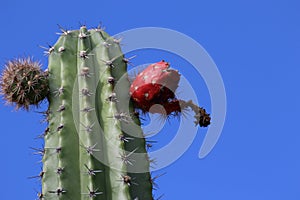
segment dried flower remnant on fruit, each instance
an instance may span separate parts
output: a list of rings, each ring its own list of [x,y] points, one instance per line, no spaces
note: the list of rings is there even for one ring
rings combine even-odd
[[[5,64],[5,68],[2,74],[0,79],[1,93],[4,97],[8,104],[16,104],[16,109],[23,108],[28,110],[30,105],[38,106],[41,101],[47,97],[49,91],[48,87],[47,72],[42,72],[40,63],[29,58],[20,58],[9,61]]]

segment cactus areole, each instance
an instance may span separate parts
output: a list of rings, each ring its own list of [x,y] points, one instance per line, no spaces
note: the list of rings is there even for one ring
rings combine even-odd
[[[120,50],[119,41],[111,37],[100,27],[88,30],[84,25],[78,30],[67,30],[61,29],[62,33],[55,45],[47,48],[45,53],[50,57],[47,72],[41,72],[40,64],[29,59],[18,59],[7,63],[1,78],[1,92],[6,100],[10,103],[16,104],[17,108],[23,108],[28,109],[30,105],[36,105],[47,97],[49,104],[49,109],[45,112],[48,125],[43,135],[45,148],[36,150],[42,155],[43,169],[37,177],[41,179],[42,189],[38,195],[38,199],[51,200],[81,200],[85,199],[102,200],[152,200],[153,180],[150,175],[150,159],[147,153],[145,140],[136,109],[140,109],[143,113],[152,112],[162,113],[161,110],[150,109],[156,104],[161,104],[166,115],[173,113],[178,114],[184,109],[190,107],[195,113],[195,123],[201,126],[209,126],[210,118],[206,111],[189,101],[178,100],[174,93],[178,86],[180,75],[176,70],[170,69],[169,63],[162,61],[151,65],[138,75],[131,85],[127,79],[127,60]],[[116,87],[121,84],[121,88]]]

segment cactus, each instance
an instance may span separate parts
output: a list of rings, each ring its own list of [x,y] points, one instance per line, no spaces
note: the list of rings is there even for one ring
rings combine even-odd
[[[75,200],[86,199],[105,200],[152,199],[152,183],[149,171],[149,159],[146,154],[145,143],[139,120],[134,114],[134,109],[128,93],[130,84],[127,78],[126,60],[120,50],[119,41],[112,38],[100,28],[88,30],[84,25],[79,30],[67,31],[62,29],[62,34],[55,45],[45,51],[49,56],[48,72],[42,72],[38,63],[30,59],[19,59],[7,63],[1,78],[1,91],[8,102],[17,104],[17,108],[29,109],[29,105],[36,105],[47,96],[49,103],[49,107],[46,113],[49,126],[44,133],[45,147],[40,152],[43,156],[43,171],[39,174],[42,184],[42,191],[39,195],[39,199],[71,199]],[[114,87],[117,83],[122,86],[122,91]],[[130,137],[130,142],[126,139]]]
[[[88,30],[85,25],[78,30],[67,31],[61,28],[62,32],[60,37],[54,46],[47,48],[45,52],[49,57],[48,69],[43,72],[39,63],[30,59],[18,59],[7,62],[6,67],[1,77],[1,92],[9,103],[16,104],[16,107],[28,110],[30,105],[38,106],[41,101],[47,98],[50,105],[45,113],[48,126],[43,134],[44,142],[44,149],[36,149],[42,156],[43,168],[38,176],[42,183],[42,190],[39,194],[39,199],[76,200],[86,199],[101,200],[153,200],[152,192],[155,178],[151,178],[149,170],[151,160],[146,151],[146,145],[144,136],[136,109],[140,109],[143,113],[150,112],[164,113],[160,110],[150,109],[154,104],[161,104],[165,110],[165,115],[177,114],[188,107],[195,111],[196,124],[207,126],[210,122],[209,114],[203,109],[195,105],[190,101],[186,102],[175,98],[175,92],[181,75],[177,71],[170,69],[168,63],[163,61],[151,65],[135,78],[131,85],[127,75],[127,65],[128,61],[121,52],[118,40],[111,37],[100,27]],[[152,76],[151,82],[144,78]]]
[[[43,193],[51,198],[55,196],[59,199],[84,199],[88,198],[95,199],[152,199],[152,188],[149,170],[149,163],[145,156],[143,162],[143,173],[128,173],[130,166],[136,164],[139,160],[130,161],[129,154],[136,153],[146,154],[142,129],[137,129],[134,122],[130,116],[134,111],[132,105],[123,112],[124,102],[129,102],[129,94],[114,91],[114,84],[122,80],[122,89],[128,92],[130,84],[122,79],[127,70],[118,42],[108,35],[100,28],[88,30],[83,25],[79,31],[64,31],[58,42],[49,51],[49,85],[50,89],[49,102],[49,132],[45,137],[45,153],[43,158],[44,168],[44,175],[42,181]],[[123,138],[130,134],[136,136],[130,144],[126,144]],[[128,133],[122,131],[122,127],[130,128],[136,132]],[[138,123],[138,118],[133,119]]]

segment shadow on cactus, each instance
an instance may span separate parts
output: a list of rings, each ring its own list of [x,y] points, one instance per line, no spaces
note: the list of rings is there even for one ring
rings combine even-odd
[[[206,127],[210,124],[210,117],[203,108],[196,105],[191,101],[178,100],[174,93],[177,88],[180,77],[178,71],[170,69],[168,62],[162,61],[151,65],[138,75],[134,81],[130,84],[127,73],[127,66],[128,60],[124,56],[119,45],[120,41],[111,37],[100,27],[88,30],[85,25],[78,30],[66,30],[61,28],[62,33],[55,45],[46,50],[49,60],[47,72],[42,71],[39,63],[29,58],[12,60],[7,62],[1,77],[1,92],[9,104],[15,104],[17,109],[22,108],[28,110],[31,105],[38,106],[40,102],[47,97],[49,104],[47,115],[48,126],[43,135],[45,146],[41,149],[37,147],[37,153],[42,155],[43,170],[37,177],[41,179],[42,190],[39,194],[39,199],[64,200],[80,200],[84,199],[103,200],[150,200],[154,199],[152,192],[154,185],[150,172],[151,159],[148,155],[145,138],[136,109],[140,110],[144,113],[150,112],[168,115],[176,115],[190,107],[195,113],[195,124]],[[118,81],[122,82],[120,91],[114,88]],[[160,104],[163,109],[152,109],[155,104]]]

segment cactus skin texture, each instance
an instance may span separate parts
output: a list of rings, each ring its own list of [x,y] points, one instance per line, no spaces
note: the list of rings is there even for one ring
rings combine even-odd
[[[122,85],[122,91],[116,93],[114,86],[127,72],[126,62],[120,50],[118,42],[109,36],[100,28],[88,30],[84,25],[78,30],[68,31],[64,30],[56,44],[47,51],[49,55],[49,84],[50,90],[48,115],[49,127],[45,133],[45,149],[43,158],[42,187],[42,194],[44,199],[75,200],[87,199],[102,200],[127,200],[131,199],[148,200],[152,199],[152,185],[149,170],[149,162],[147,156],[143,156],[144,160],[135,160],[128,157],[134,153],[146,154],[145,143],[142,131],[138,125],[140,119],[131,117],[134,110],[133,106],[130,102],[128,93],[130,84],[126,77]],[[136,173],[127,169],[132,168],[138,163],[143,168],[141,173]],[[123,138],[129,137],[126,132],[122,131],[123,126],[135,133],[130,133],[131,140],[129,141]],[[122,109],[126,106],[130,108]]]

